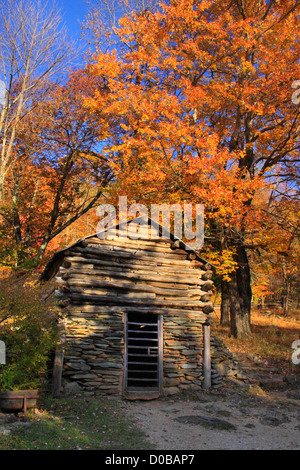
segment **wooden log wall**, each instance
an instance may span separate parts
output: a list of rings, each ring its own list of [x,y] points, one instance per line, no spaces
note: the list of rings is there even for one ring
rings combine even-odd
[[[199,387],[202,379],[201,373],[203,339],[201,326],[214,309],[210,300],[212,286],[211,273],[200,261],[188,259],[190,255],[181,249],[171,250],[171,240],[131,240],[127,239],[99,240],[95,235],[72,247],[65,253],[63,263],[57,275],[60,302],[66,318],[66,342],[63,377],[65,383],[77,386],[84,390],[120,395],[123,387],[124,333],[124,317],[127,312],[163,314],[164,349],[163,354],[163,389],[166,394],[190,387]]]

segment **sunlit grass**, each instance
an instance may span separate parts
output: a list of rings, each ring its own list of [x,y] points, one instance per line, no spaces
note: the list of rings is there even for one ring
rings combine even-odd
[[[125,414],[119,401],[96,398],[73,398],[69,397],[62,399],[43,399],[36,410],[28,412],[28,427],[23,427],[7,436],[0,436],[0,450],[109,450],[113,449],[126,450],[145,450],[151,448],[144,435]]]

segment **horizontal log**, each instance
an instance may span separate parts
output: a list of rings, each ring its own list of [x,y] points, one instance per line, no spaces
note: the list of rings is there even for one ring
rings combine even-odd
[[[122,249],[135,250],[137,249],[147,251],[160,253],[164,253],[175,256],[183,257],[187,257],[187,252],[182,249],[176,249],[176,251],[171,248],[172,245],[168,242],[169,243],[162,244],[147,242],[139,240],[115,239],[117,240],[98,240],[90,239],[85,247],[109,247],[116,249]]]
[[[180,249],[181,245],[182,247],[182,242],[179,240],[175,240],[175,241],[171,243],[171,249],[174,250]]]
[[[114,246],[110,247],[109,245],[104,247],[109,251],[111,247],[113,251],[122,251],[135,254],[137,255],[153,257],[165,257],[166,259],[183,260],[183,261],[187,260],[188,253],[184,252],[183,254],[179,254],[176,252],[170,250],[170,252],[167,251],[163,249],[159,250],[152,249],[148,248],[147,250],[140,247],[132,247],[117,245],[119,246]],[[102,245],[101,247],[101,251],[103,249]]]
[[[209,314],[213,312],[214,311],[214,307],[211,305],[207,305],[203,307],[203,311],[205,314]]]
[[[111,290],[94,288],[91,289],[86,287],[73,286],[68,288],[68,293],[75,293],[87,295],[105,296],[113,299],[126,297],[124,298],[133,299],[137,298],[140,299],[156,299],[158,303],[164,301],[174,303],[178,305],[181,304],[185,305],[186,303],[195,302],[202,302],[200,295],[194,296],[170,296],[161,294],[157,294],[150,292],[129,292],[113,289],[115,290]]]
[[[168,308],[164,307],[158,308],[151,306],[140,305],[134,306],[130,306],[125,305],[121,306],[112,306],[80,305],[82,306],[74,305],[70,305],[68,309],[69,315],[74,316],[79,316],[84,313],[89,314],[100,314],[100,318],[102,314],[120,314],[133,312],[136,313],[149,313],[167,315],[173,316],[174,315],[178,316],[181,315],[188,318],[192,321],[206,321],[207,317],[202,310],[188,309]]]
[[[91,248],[89,244],[86,248],[75,247],[70,250],[70,254],[73,252],[77,254],[78,252],[81,255],[96,255],[97,257],[102,255],[124,257],[122,258],[136,259],[137,257],[146,261],[153,261],[157,258],[165,263],[178,265],[185,266],[190,264],[190,260],[187,260],[185,255],[184,260],[181,255],[179,257],[171,253],[159,252],[142,250],[134,248],[116,247],[103,245],[99,245],[99,249],[97,248]]]
[[[95,279],[106,277],[114,279],[127,279],[135,281],[146,281],[155,285],[163,284],[167,287],[169,285],[173,286],[179,289],[186,289],[192,286],[197,286],[201,284],[200,275],[201,277],[201,272],[194,270],[193,271],[194,276],[189,275],[188,277],[174,274],[169,276],[165,272],[161,273],[154,270],[145,270],[141,269],[137,271],[131,266],[125,269],[123,268],[112,266],[105,266],[105,269],[89,269],[79,268],[66,270],[62,275],[62,278],[66,280],[70,278],[87,278],[91,277]]]
[[[112,292],[109,290],[81,288],[77,286],[73,287],[72,286],[69,290],[70,293],[79,293],[95,295],[100,296],[113,297],[111,298],[120,297],[124,297],[129,299],[133,299],[137,298],[142,299],[155,299],[156,295],[150,292],[126,292],[122,291],[116,292],[117,291]]]
[[[206,281],[207,280],[211,280],[213,275],[212,271],[206,271],[204,275],[203,274],[202,279]]]
[[[122,232],[116,231],[116,236],[108,236],[102,240],[96,236],[84,240],[89,243],[102,244],[103,242],[107,243],[111,242],[132,245],[138,244],[142,246],[146,246],[167,247],[185,252],[186,253],[194,250],[186,250],[186,245],[184,241],[178,239],[174,240],[169,238],[162,238],[161,236],[157,238],[151,238],[151,235],[148,239],[143,238],[139,239],[130,238],[129,236],[133,232],[120,231]],[[143,232],[143,235],[148,233],[147,232]],[[187,241],[187,245],[189,244]],[[149,236],[150,235],[148,231]]]
[[[80,264],[87,264],[91,269],[93,265],[100,266],[111,266],[122,267],[124,264],[129,267],[136,269],[138,269],[138,266],[147,267],[145,260],[150,267],[155,268],[160,271],[169,271],[171,275],[171,272],[176,273],[180,272],[181,274],[194,275],[195,277],[195,272],[199,272],[198,267],[191,263],[193,262],[186,261],[184,265],[176,265],[173,263],[166,263],[162,264],[162,262],[149,260],[149,258],[143,259],[140,257],[130,259],[125,257],[119,256],[114,255],[110,257],[106,254],[103,256],[108,258],[104,259],[89,258],[82,256],[77,256],[75,253],[74,256],[67,256],[64,261],[66,263],[72,263],[66,267],[71,267],[71,264],[75,266],[80,266]],[[111,260],[114,256],[117,260]]]
[[[148,299],[151,298],[155,299],[156,298],[174,298],[174,296],[170,297],[166,296],[158,295],[154,293],[150,292],[134,291],[117,289],[97,288],[90,288],[86,286],[81,286],[76,285],[69,287],[61,289],[67,294],[74,292],[77,293],[90,294],[92,295],[112,297],[112,298],[117,297],[125,296],[129,298],[134,298],[136,297]],[[200,296],[195,297],[191,297],[191,301],[192,300],[200,299]],[[187,297],[175,297],[181,299],[187,299]]]
[[[191,308],[196,307],[200,309],[208,304],[203,302],[197,300],[197,301],[188,300],[186,299],[182,301],[177,301],[173,299],[169,300],[163,299],[148,299],[138,300],[130,298],[131,299],[127,299],[123,296],[101,295],[85,294],[74,289],[70,292],[69,296],[72,301],[79,301],[81,302],[98,304],[105,303],[109,304],[114,303],[120,304],[121,303],[141,306],[147,304],[159,306],[172,306],[175,308],[179,306],[187,307]]]
[[[211,295],[208,293],[204,294],[203,296],[201,296],[200,300],[204,302],[209,302],[211,298]]]
[[[102,240],[95,236],[87,239],[82,242],[82,245],[87,246],[88,243],[97,244],[108,243],[112,242],[115,244],[119,244],[133,246],[142,246],[144,250],[147,246],[152,247],[156,250],[159,249],[163,249],[163,250],[171,248],[171,250],[176,250],[176,254],[180,253],[184,255],[194,253],[192,254],[196,254],[196,252],[190,249],[185,248],[189,245],[189,243],[185,244],[182,240],[164,239],[160,237],[158,238],[151,238],[150,236],[145,239],[132,239],[128,237],[126,231],[119,232],[117,229],[116,236],[113,237],[109,236]],[[212,265],[209,265],[206,260],[202,258],[197,254],[197,259],[202,265],[204,270],[211,269]],[[121,237],[118,236],[121,232]],[[204,268],[206,264],[207,268]]]
[[[133,245],[137,243],[144,246],[160,246],[162,247],[167,246],[167,247],[171,246],[172,240],[167,238],[161,238],[137,239],[129,238],[125,231],[120,232],[116,229],[116,236],[107,236],[106,238],[102,239],[96,236],[89,237],[84,240],[84,243],[92,243],[99,244],[112,242],[117,243],[125,243]]]
[[[162,295],[182,295],[181,291],[177,289],[172,289],[162,288],[151,286],[147,284],[135,283],[128,281],[121,281],[99,280],[74,278],[70,278],[67,284],[70,286],[87,287],[91,288],[102,287],[121,289],[132,290],[142,292],[150,292]],[[193,289],[190,293],[193,295],[204,295],[205,291],[198,289]],[[189,294],[189,290],[185,290],[186,294]]]
[[[206,292],[211,290],[213,286],[213,282],[211,281],[206,281],[205,283],[201,285],[201,289]]]

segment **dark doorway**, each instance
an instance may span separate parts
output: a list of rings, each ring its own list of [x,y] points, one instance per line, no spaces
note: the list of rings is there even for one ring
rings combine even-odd
[[[161,376],[160,370],[161,366],[161,316],[153,314],[128,313],[126,325],[126,366],[125,371],[126,391],[159,391],[160,388]]]

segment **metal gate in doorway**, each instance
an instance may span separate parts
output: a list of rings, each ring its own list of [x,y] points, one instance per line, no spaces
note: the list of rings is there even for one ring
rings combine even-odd
[[[161,315],[138,313],[128,313],[126,319],[126,326],[125,369],[125,392],[159,392],[161,388],[162,374],[162,324]]]

